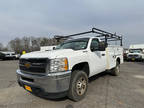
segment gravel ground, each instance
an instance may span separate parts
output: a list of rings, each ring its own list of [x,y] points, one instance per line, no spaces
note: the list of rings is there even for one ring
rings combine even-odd
[[[121,67],[121,72],[120,76],[117,77],[108,75],[108,74],[103,73],[90,78],[88,92],[87,91],[87,96],[82,101],[78,102],[74,102],[65,97],[65,98],[60,99],[56,100],[50,100],[37,97],[32,95],[23,89],[23,88],[19,87],[16,81],[16,70],[18,66],[18,61],[0,61],[0,108],[144,108],[144,63],[136,62],[128,62],[124,63]]]

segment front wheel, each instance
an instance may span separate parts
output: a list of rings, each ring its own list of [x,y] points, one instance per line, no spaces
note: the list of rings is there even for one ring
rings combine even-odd
[[[86,73],[82,71],[76,71],[72,72],[72,73],[70,85],[68,96],[68,97],[74,101],[78,101],[82,100],[85,96],[87,91],[88,85],[88,77]]]

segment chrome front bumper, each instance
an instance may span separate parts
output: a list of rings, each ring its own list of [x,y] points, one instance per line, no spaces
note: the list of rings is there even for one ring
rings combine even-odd
[[[16,74],[17,73],[18,82],[21,86],[25,85],[29,85],[31,87],[38,88],[42,90],[44,91],[42,92],[51,93],[58,93],[68,91],[70,82],[71,72],[72,71],[62,72],[50,74],[43,76],[45,75],[33,75],[24,73],[20,70],[17,70]]]

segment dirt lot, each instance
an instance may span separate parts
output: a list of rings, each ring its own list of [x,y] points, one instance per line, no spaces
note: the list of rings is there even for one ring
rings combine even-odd
[[[74,102],[66,98],[61,99],[57,100],[49,100],[40,98],[32,95],[23,89],[23,88],[19,87],[16,81],[16,70],[18,65],[18,61],[0,61],[0,108],[52,108],[144,108],[144,63],[135,62],[128,62],[124,63],[121,67],[121,72],[120,76],[117,77],[111,76],[107,74],[102,74],[95,76],[91,78],[90,79],[89,87],[87,95],[85,99],[79,102]]]

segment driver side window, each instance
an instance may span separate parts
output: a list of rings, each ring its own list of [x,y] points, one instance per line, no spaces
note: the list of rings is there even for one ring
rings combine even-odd
[[[97,51],[99,48],[99,43],[98,39],[93,39],[91,43],[91,47],[90,45],[91,51]]]

